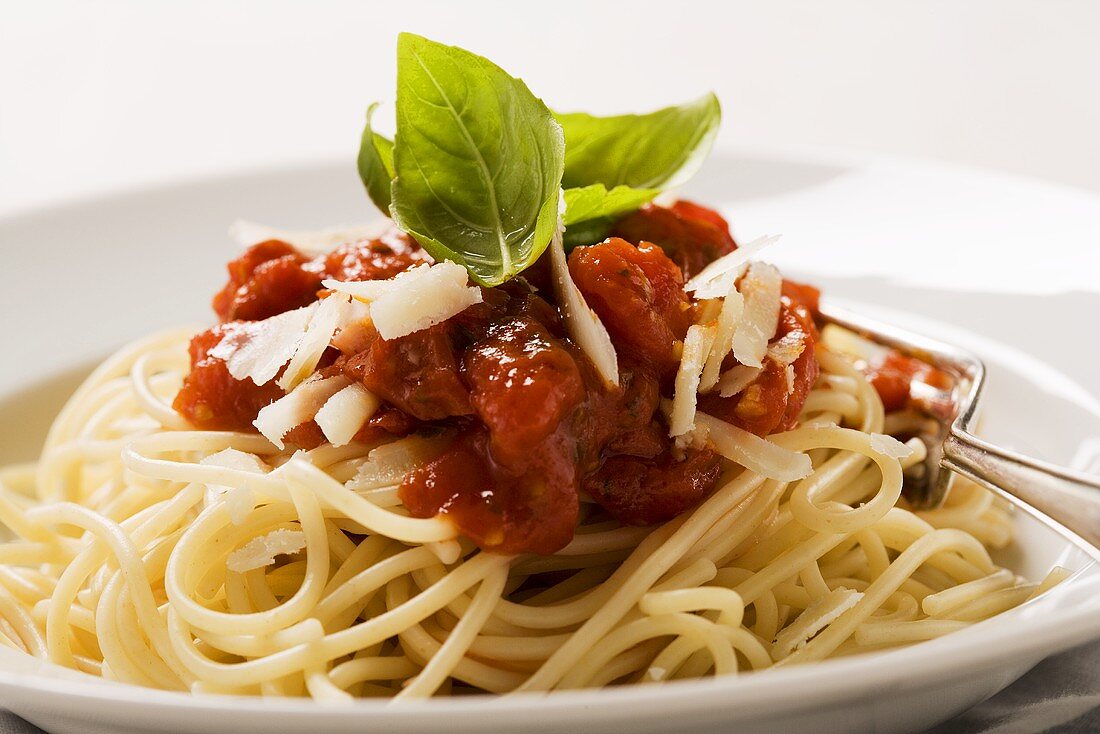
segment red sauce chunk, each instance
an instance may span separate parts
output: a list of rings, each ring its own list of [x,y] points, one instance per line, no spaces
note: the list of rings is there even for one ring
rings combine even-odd
[[[683,288],[683,272],[658,246],[645,242],[636,246],[621,238],[611,238],[597,245],[575,248],[569,259],[570,273],[589,306],[597,313],[619,351],[662,374],[675,370],[678,364],[677,343],[683,339],[691,322],[691,307]]]
[[[728,224],[717,212],[687,201],[679,201],[671,207],[664,207],[652,204],[646,206],[620,220],[614,227],[613,234],[630,242],[651,242],[659,246],[680,269],[684,278],[691,278],[712,261],[735,250],[737,246],[729,232]]]
[[[737,247],[722,216],[686,201],[670,207],[648,206],[615,224],[616,237],[572,252],[567,263],[573,279],[610,334],[619,359],[620,384],[607,386],[582,351],[567,338],[558,310],[551,300],[546,257],[519,279],[482,292],[484,301],[441,323],[393,340],[383,340],[368,320],[341,329],[319,367],[323,376],[343,374],[370,389],[384,404],[355,438],[364,442],[421,431],[451,437],[441,454],[404,477],[398,495],[414,517],[445,516],[483,549],[504,553],[554,553],[572,540],[584,493],[609,517],[633,526],[669,521],[707,497],[718,480],[722,460],[710,450],[674,448],[658,406],[669,396],[685,335],[697,311],[682,288],[686,278]],[[222,324],[194,338],[191,345],[192,368],[173,406],[198,428],[249,430],[260,409],[284,394],[273,382],[262,386],[232,378],[217,346],[238,339],[245,323],[313,303],[327,277],[347,281],[389,278],[430,257],[411,239],[396,230],[379,238],[345,244],[325,255],[309,258],[284,242],[270,241],[255,245],[229,264],[229,280],[213,301]],[[699,408],[760,435],[792,427],[818,373],[814,355],[817,290],[785,281],[777,339],[796,339],[803,347],[790,368],[771,359],[755,381],[736,397],[702,396]],[[318,424],[308,420],[284,437],[294,446],[309,448],[324,443]]]
[[[348,356],[343,363],[343,371],[395,407],[415,418],[428,421],[470,414],[472,410],[468,389],[459,374],[459,359],[453,340],[453,325],[444,323],[392,340],[384,340],[374,332],[364,351]]]
[[[191,369],[173,403],[173,408],[197,428],[207,430],[225,430],[248,431],[254,430],[252,424],[260,409],[283,395],[283,391],[273,382],[258,387],[251,379],[236,380],[230,373],[224,360],[209,353],[225,338],[232,338],[240,328],[240,322],[230,322],[201,333],[191,340],[189,350]]]
[[[362,240],[342,245],[329,254],[310,259],[285,242],[270,240],[253,245],[227,266],[229,280],[213,301],[213,308],[222,321],[241,320],[260,320],[307,305],[315,301],[323,279],[353,281],[389,278],[420,262],[431,262],[431,258],[411,237],[394,229],[377,239]]]
[[[626,524],[647,525],[670,520],[696,504],[712,490],[720,472],[720,458],[711,451],[689,450],[684,460],[678,460],[667,450],[654,459],[640,459],[635,457],[617,456],[608,459],[600,469],[588,475],[584,483],[585,490],[613,516]]]
[[[229,281],[213,300],[214,310],[222,321],[241,320],[262,320],[286,311],[305,306],[314,301],[322,279],[321,274],[308,259],[286,243],[273,240],[254,245],[228,265]]]
[[[951,378],[941,371],[918,359],[904,355],[894,350],[890,350],[882,362],[864,369],[870,381],[882,400],[886,412],[904,409],[909,403],[912,382],[921,382],[945,390],[951,387]]]
[[[802,351],[790,366],[794,378],[789,377],[786,366],[769,357],[764,359],[762,371],[756,379],[737,395],[726,398],[714,393],[699,397],[698,409],[760,436],[791,429],[796,425],[798,416],[818,375],[819,369],[814,350],[818,335],[811,314],[806,307],[784,295],[781,299],[780,319],[773,342],[788,336],[802,342]]]

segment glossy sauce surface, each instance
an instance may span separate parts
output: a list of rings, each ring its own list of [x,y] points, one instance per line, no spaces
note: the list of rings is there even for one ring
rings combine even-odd
[[[669,209],[650,205],[617,224],[616,237],[571,251],[569,273],[609,331],[619,356],[620,385],[605,386],[581,351],[566,337],[556,305],[519,280],[482,292],[485,300],[443,323],[393,340],[382,340],[367,321],[339,339],[322,360],[321,373],[348,375],[383,399],[383,407],[357,436],[363,441],[420,431],[443,432],[450,440],[440,455],[406,476],[399,489],[400,498],[415,517],[445,515],[482,548],[505,553],[552,553],[571,541],[583,491],[620,523],[643,525],[668,520],[693,506],[713,489],[720,470],[719,457],[707,449],[675,449],[658,407],[662,396],[669,397],[685,334],[697,308],[683,292],[684,279],[736,246],[722,217],[700,206],[681,201]],[[229,281],[213,302],[222,324],[196,337],[192,344],[192,370],[175,401],[175,408],[197,427],[251,431],[257,410],[283,394],[273,383],[261,386],[231,378],[224,363],[208,353],[244,321],[268,317],[322,298],[321,279],[353,280],[386,278],[430,258],[413,240],[395,231],[381,238],[344,245],[328,255],[309,258],[282,242],[259,243],[229,265]],[[786,283],[777,339],[791,334],[805,345],[790,369],[769,360],[757,380],[736,397],[703,396],[699,408],[760,435],[792,427],[818,371],[814,357],[816,289]],[[324,441],[319,429],[311,421],[293,430],[285,440],[306,449]],[[532,282],[541,283],[542,262],[530,271]]]

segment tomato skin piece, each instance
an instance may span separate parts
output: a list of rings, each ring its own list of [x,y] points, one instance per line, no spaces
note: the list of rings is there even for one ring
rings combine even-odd
[[[683,288],[683,277],[678,267],[657,246],[644,242],[637,247],[620,238],[611,238],[596,245],[575,248],[569,258],[570,274],[591,308],[595,311],[608,331],[618,352],[663,375],[675,371],[678,364],[677,342],[683,339],[691,322],[691,306]]]
[[[506,466],[522,466],[529,455],[551,436],[582,402],[585,396],[585,386],[574,357],[534,319],[520,317],[499,322],[491,327],[486,337],[468,348],[464,357],[464,376],[471,389],[471,400],[476,414],[487,428],[490,436],[490,449],[495,459]]]
[[[251,246],[227,265],[229,280],[213,300],[213,307],[222,322],[236,320],[262,320],[290,310],[308,305],[316,300],[324,279],[347,281],[387,279],[419,263],[431,263],[432,259],[415,240],[395,228],[380,237],[345,243],[326,255],[310,259],[288,243],[278,240],[268,240]]]
[[[782,295],[805,308],[816,323],[820,316],[820,290],[813,286],[786,279],[782,283]]]
[[[258,387],[250,378],[240,381],[231,376],[225,361],[209,354],[226,336],[232,337],[241,325],[239,321],[216,326],[193,337],[189,346],[191,369],[173,402],[173,408],[199,430],[215,430],[254,431],[253,422],[261,408],[283,396],[283,391],[273,382]]]
[[[434,261],[413,238],[394,228],[377,238],[361,240],[342,245],[325,256],[317,258],[316,263],[322,263],[325,278],[347,282],[388,279],[420,263],[430,264]]]
[[[213,301],[213,306],[221,321],[245,320],[250,321],[265,319],[283,312],[307,305],[315,301],[322,277],[306,258],[288,244],[277,240],[270,240],[254,245],[228,264],[229,280]]]
[[[728,224],[717,212],[688,201],[679,201],[671,207],[649,204],[619,220],[613,227],[612,234],[634,243],[649,242],[657,244],[681,270],[683,278],[690,279],[713,261],[735,250],[738,246],[729,232]]]
[[[719,476],[721,467],[719,456],[712,451],[689,449],[683,461],[677,461],[669,451],[652,460],[629,456],[616,456],[607,460],[600,469],[588,475],[583,485],[588,494],[616,519],[627,525],[650,525],[670,520],[696,504],[711,491]]]
[[[453,340],[453,326],[446,322],[391,340],[383,340],[372,327],[368,348],[357,354],[348,356],[341,362],[343,372],[401,411],[419,420],[430,421],[473,413],[468,390],[460,375],[459,360]]]
[[[551,554],[561,549],[572,539],[579,513],[579,498],[576,487],[574,463],[564,443],[521,472],[510,472],[492,460],[487,432],[471,427],[459,435],[445,453],[406,475],[397,494],[414,517],[444,516],[451,520],[461,532],[487,551],[510,554],[525,553]]]

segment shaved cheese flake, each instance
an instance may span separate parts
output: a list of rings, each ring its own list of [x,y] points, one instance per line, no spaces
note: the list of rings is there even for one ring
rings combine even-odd
[[[234,525],[241,525],[255,506],[255,494],[247,485],[228,486],[208,483],[204,500],[204,506],[210,506],[218,502],[224,502]],[[232,448],[228,448],[199,460],[201,465],[219,467],[263,475],[270,471],[271,467],[254,454],[243,452]]]
[[[795,373],[793,365],[787,365],[785,368],[786,395],[790,395],[794,392],[795,386]]]
[[[708,265],[685,284],[684,290],[695,295],[697,299],[720,297],[725,294],[730,284],[729,274],[738,272],[738,277],[749,261],[764,249],[779,240],[779,236],[764,236],[738,247],[735,251],[721,257]]]
[[[273,564],[277,556],[297,553],[306,547],[306,539],[303,530],[277,529],[250,541],[245,545],[229,554],[226,564],[229,570],[241,574]]]
[[[352,281],[347,282],[331,279],[326,279],[321,282],[324,287],[353,297],[366,302],[374,301],[388,294],[407,288],[413,288],[422,278],[427,276],[432,266],[425,264],[418,264],[388,279],[380,280]],[[439,273],[446,273],[457,279],[456,271],[452,268],[444,267]],[[466,283],[465,272],[463,268],[462,278],[458,280],[462,286]],[[461,267],[446,261],[438,265]]]
[[[345,354],[355,354],[367,349],[374,337],[374,333],[370,315],[369,305],[352,297],[342,311],[336,333],[332,339],[331,344]]]
[[[288,392],[314,372],[324,352],[328,347],[343,316],[343,312],[350,302],[350,297],[340,294],[335,294],[321,300],[294,355],[276,384]]]
[[[872,433],[869,440],[870,446],[873,451],[886,456],[900,460],[905,459],[912,455],[914,450],[909,446],[890,435],[878,433]]]
[[[845,587],[838,588],[812,602],[808,608],[801,613],[795,621],[785,628],[776,636],[772,651],[772,659],[779,660],[785,658],[807,644],[815,636],[844,613],[853,607],[863,598],[864,594]]]
[[[210,356],[224,360],[231,375],[237,380],[252,379],[255,384],[262,385],[271,381],[282,367],[292,358],[302,341],[317,308],[317,303],[290,311],[259,321],[243,323],[209,352]]]
[[[380,406],[380,399],[359,383],[352,383],[330,397],[316,414],[314,418],[324,435],[333,446],[342,446],[348,444]]]
[[[737,326],[733,339],[733,352],[739,363],[760,368],[769,343],[777,330],[781,300],[782,279],[776,267],[763,263],[753,263],[741,284],[741,291],[745,299],[743,316]]]
[[[691,292],[696,299],[720,299],[732,288],[736,287],[737,283],[745,273],[749,266],[748,262],[742,262],[733,269],[719,275],[701,285]]]
[[[674,437],[686,434],[694,428],[699,384],[706,356],[710,350],[715,334],[715,327],[694,325],[689,328],[684,341],[682,356],[674,383],[674,394],[669,419],[669,435]]]
[[[695,419],[697,424],[705,426],[709,432],[707,441],[719,454],[757,474],[778,481],[789,482],[804,478],[812,473],[813,467],[809,455],[790,450],[735,426],[703,413],[697,413]]]
[[[231,225],[228,233],[239,245],[246,247],[269,240],[279,240],[306,252],[317,253],[327,252],[339,245],[364,239],[374,239],[382,236],[395,227],[390,219],[382,219],[365,225],[340,226],[311,231],[293,231],[280,229],[245,220],[238,220]]]
[[[767,350],[767,356],[778,364],[786,366],[794,363],[804,352],[806,345],[804,335],[799,331],[792,331],[770,344]]]
[[[607,385],[618,386],[619,378],[617,354],[606,329],[596,314],[587,304],[584,297],[570,275],[562,239],[563,228],[559,226],[552,239],[549,247],[555,292],[561,309],[567,332],[592,362]]]
[[[743,365],[737,365],[721,375],[718,385],[720,397],[727,398],[738,394],[755,381],[762,371],[762,368]]]
[[[439,455],[451,442],[453,435],[442,434],[429,437],[414,435],[377,447],[370,451],[366,460],[359,468],[355,476],[344,485],[351,491],[362,492],[400,484],[407,473],[422,466]]]
[[[744,311],[744,300],[741,294],[731,284],[723,302],[717,321],[716,333],[703,370],[700,382],[700,392],[708,392],[714,388],[719,381],[721,367],[727,355],[732,351],[734,334]]]
[[[313,419],[330,397],[350,384],[350,379],[341,374],[326,378],[312,378],[298,385],[292,392],[261,409],[253,424],[259,432],[280,449],[285,448],[282,438],[296,426]]]
[[[447,320],[469,307],[482,301],[481,288],[468,285],[468,272],[461,266],[448,260],[432,265],[419,265],[384,281],[343,282],[331,280],[322,281],[326,287],[370,303],[370,316],[380,336],[387,341],[424,329]]]

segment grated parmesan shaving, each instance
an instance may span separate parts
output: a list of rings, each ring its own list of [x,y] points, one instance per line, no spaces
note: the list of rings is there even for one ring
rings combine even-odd
[[[737,326],[732,343],[734,355],[741,364],[760,368],[770,341],[776,332],[779,316],[782,279],[775,266],[757,262],[752,264],[741,284],[741,292],[745,299],[744,314]]]
[[[368,420],[380,407],[381,400],[360,383],[352,383],[329,398],[313,417],[332,446],[342,446],[348,444]]]
[[[277,556],[297,553],[306,547],[305,533],[301,530],[277,529],[250,541],[245,545],[229,554],[226,565],[231,571],[242,574],[252,570],[265,567],[273,564]]]
[[[596,314],[587,304],[582,293],[574,282],[569,271],[562,238],[564,229],[559,215],[559,226],[552,238],[549,249],[555,292],[560,305],[567,332],[591,361],[607,385],[618,386],[619,378],[617,354],[606,329]]]
[[[844,613],[853,607],[863,598],[864,594],[845,587],[838,588],[812,602],[809,607],[800,614],[797,619],[776,636],[772,650],[773,659],[780,660],[808,644],[810,640]]]
[[[682,356],[674,382],[674,394],[669,419],[669,436],[676,437],[686,434],[694,428],[699,385],[706,357],[709,352],[715,336],[715,327],[694,325],[689,328],[684,341]]]
[[[871,449],[878,453],[900,460],[905,459],[913,454],[913,449],[892,436],[886,434],[876,433],[872,433],[869,441]]]
[[[707,357],[700,381],[700,392],[707,392],[713,389],[718,382],[723,361],[733,348],[733,338],[744,311],[744,299],[731,282],[728,292],[722,300],[722,306],[718,316],[714,341]]]
[[[277,383],[283,390],[290,391],[308,377],[316,368],[324,352],[328,348],[338,326],[343,318],[345,309],[351,301],[350,297],[340,294],[335,294],[321,300],[308,325],[304,336],[297,347],[293,356]]]
[[[278,372],[294,355],[305,336],[318,304],[314,304],[290,311],[259,321],[244,323],[210,350],[211,356],[225,361],[229,372],[237,380],[252,379],[255,384],[262,385],[272,380]]]
[[[787,366],[793,364],[803,353],[806,345],[804,335],[797,331],[792,331],[770,344],[766,353],[767,357],[781,365]]]
[[[718,383],[719,395],[724,398],[731,397],[738,394],[755,381],[761,372],[762,368],[743,365],[737,365],[721,375]]]
[[[341,318],[331,344],[345,354],[353,354],[366,350],[369,346],[374,337],[369,305],[352,297],[341,314]]]
[[[334,394],[350,384],[350,379],[341,374],[326,378],[311,378],[297,386],[292,392],[261,409],[253,424],[259,432],[280,449],[285,448],[282,438],[296,426],[312,419],[323,406]]]
[[[788,449],[735,426],[703,413],[696,413],[695,424],[705,426],[708,431],[708,442],[721,455],[755,473],[768,478],[786,482],[804,478],[813,472],[813,465],[808,455]]]
[[[311,231],[298,231],[284,230],[245,220],[238,220],[231,225],[228,233],[239,245],[246,247],[268,240],[279,240],[309,253],[325,253],[339,245],[349,242],[380,237],[394,227],[393,223],[388,219],[382,219],[365,225],[340,226]]]
[[[357,281],[341,281],[333,279],[326,279],[321,282],[324,287],[353,297],[366,302],[371,302],[391,293],[414,286],[429,273],[431,266],[425,263],[416,265],[403,271],[388,279]],[[441,272],[450,274],[450,268],[445,267]],[[442,265],[456,265],[445,261]],[[465,285],[465,275],[461,282]]]
[[[431,265],[418,265],[387,280],[348,282],[329,280],[322,281],[325,287],[370,303],[370,315],[376,329],[383,339],[390,340],[424,329],[447,320],[469,307],[482,301],[481,288],[468,285],[468,271],[456,263],[444,261]]]
[[[379,446],[370,451],[365,462],[360,466],[355,476],[344,485],[351,491],[362,492],[400,484],[407,473],[423,465],[440,454],[450,442],[452,436],[442,435],[427,437],[414,435]]]
[[[694,294],[697,299],[717,298],[725,295],[731,284],[731,273],[738,273],[732,279],[732,283],[740,276],[748,262],[765,248],[778,241],[779,236],[764,236],[739,247],[734,251],[716,260],[708,265],[685,284],[684,291]]]

